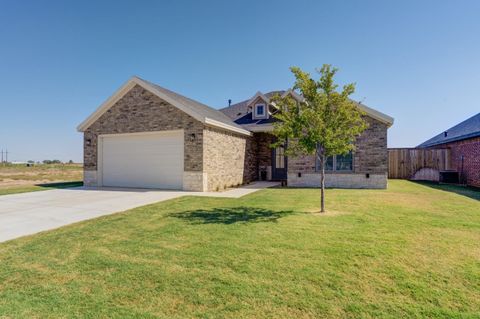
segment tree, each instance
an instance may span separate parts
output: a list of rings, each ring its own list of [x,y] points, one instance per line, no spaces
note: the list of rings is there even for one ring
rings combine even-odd
[[[282,97],[276,94],[272,99],[280,111],[273,116],[278,120],[274,124],[273,134],[277,137],[277,142],[272,145],[276,147],[287,141],[286,156],[314,155],[319,161],[321,180],[321,213],[325,212],[325,162],[328,157],[336,155],[345,155],[355,149],[354,141],[368,127],[363,117],[364,114],[349,97],[355,90],[355,84],[348,84],[344,86],[341,92],[337,91],[338,85],[334,83],[334,77],[338,70],[330,65],[325,64],[321,69],[316,69],[320,76],[318,82],[311,78],[310,74],[303,71],[297,67],[290,67],[296,79],[293,90],[301,93],[302,100],[295,99],[290,95]]]
[[[43,160],[43,164],[48,164],[46,165],[55,164],[59,164],[63,163],[59,160],[55,159],[53,160]]]

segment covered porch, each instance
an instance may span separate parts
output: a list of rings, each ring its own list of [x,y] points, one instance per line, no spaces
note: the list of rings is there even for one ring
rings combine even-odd
[[[275,142],[275,137],[271,134],[267,132],[258,132],[253,135],[254,152],[256,159],[256,164],[257,180],[264,181],[287,181],[287,163],[288,159],[285,155],[285,148],[281,146],[272,149],[271,144]]]

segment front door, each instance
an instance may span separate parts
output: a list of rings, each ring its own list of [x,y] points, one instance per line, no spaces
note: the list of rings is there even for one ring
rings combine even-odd
[[[287,178],[287,158],[285,155],[285,147],[282,145],[272,149],[272,180],[286,180]]]

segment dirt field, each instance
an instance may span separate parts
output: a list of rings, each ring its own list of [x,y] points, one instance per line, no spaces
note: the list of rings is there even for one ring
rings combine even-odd
[[[40,164],[32,167],[28,167],[25,165],[0,165],[0,189],[43,184],[80,181],[82,180],[83,172],[81,164]]]

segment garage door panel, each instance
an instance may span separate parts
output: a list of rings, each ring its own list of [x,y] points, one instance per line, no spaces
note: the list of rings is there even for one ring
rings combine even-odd
[[[183,171],[183,154],[184,150],[183,141],[183,131],[168,131],[154,134],[127,134],[115,136],[109,136],[103,137],[102,156],[102,174],[104,186],[127,187],[156,188],[175,189],[182,189]]]

